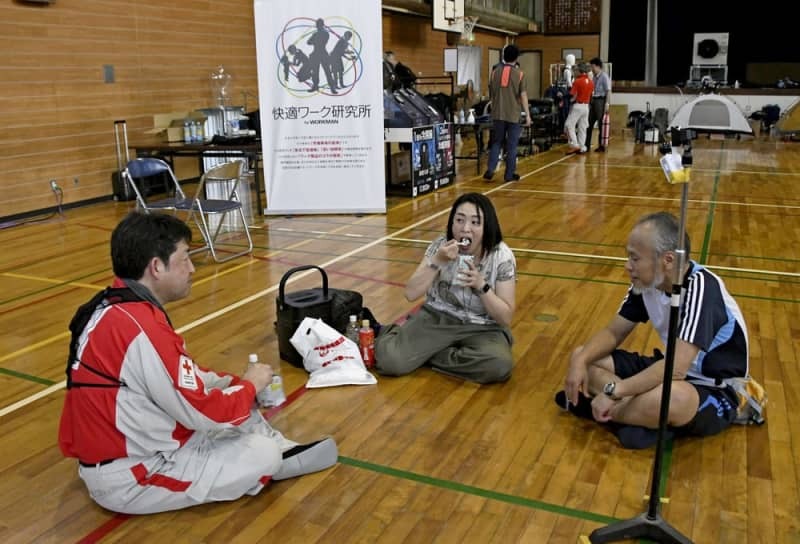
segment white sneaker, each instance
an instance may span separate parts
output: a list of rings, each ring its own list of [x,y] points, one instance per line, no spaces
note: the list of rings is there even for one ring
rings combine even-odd
[[[280,469],[272,476],[272,480],[283,480],[319,471],[331,467],[338,461],[338,449],[334,439],[329,437],[309,444],[299,445],[283,453],[283,460]]]

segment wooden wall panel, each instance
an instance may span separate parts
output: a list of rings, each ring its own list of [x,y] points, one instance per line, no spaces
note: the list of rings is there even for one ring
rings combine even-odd
[[[413,70],[417,75],[430,76],[442,76],[444,67],[443,49],[454,45],[448,45],[447,39],[448,33],[433,30],[430,18],[387,12],[383,13],[383,36],[384,50],[394,50],[399,61]],[[482,74],[489,74],[488,48],[502,48],[506,43],[506,36],[502,34],[476,29],[474,33],[475,39],[474,45],[482,47]],[[483,77],[481,94],[488,94],[487,78]]]
[[[194,109],[214,105],[209,76],[220,63],[233,75],[233,96],[238,99],[247,90],[250,109],[257,105],[257,83],[252,0],[191,1],[177,0],[167,3],[156,0],[61,0],[48,6],[27,5],[7,0],[0,4],[0,49],[6,53],[0,61],[0,201],[0,217],[44,209],[56,204],[48,182],[55,178],[63,189],[65,204],[111,195],[111,173],[116,167],[113,121],[126,118],[131,141],[151,127],[153,114]],[[103,83],[103,66],[107,64],[114,65],[116,83]]]
[[[253,0],[174,0],[168,3],[158,0],[60,0],[48,6],[29,5],[6,0],[0,3],[0,48],[4,53],[0,65],[0,217],[48,209],[55,204],[48,180],[56,179],[63,189],[65,204],[111,195],[111,174],[116,168],[113,121],[126,118],[131,142],[152,126],[153,114],[189,110],[215,105],[209,75],[220,64],[234,77],[232,95],[240,104],[245,91],[249,110],[258,105]],[[443,48],[448,47],[447,34],[431,30],[431,19],[387,11],[383,13],[383,50],[393,49],[401,61],[423,77],[443,75]],[[598,37],[577,36],[555,37],[518,37],[520,46],[544,50],[544,67],[559,57],[561,47],[583,47],[587,53],[597,51]],[[488,48],[500,48],[508,41],[505,35],[477,29],[475,44],[484,48],[484,73],[488,73]],[[114,65],[116,83],[103,83],[103,65]]]

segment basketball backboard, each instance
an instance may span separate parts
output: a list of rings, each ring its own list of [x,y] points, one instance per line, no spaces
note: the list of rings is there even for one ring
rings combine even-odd
[[[457,33],[463,32],[464,28],[464,0],[433,0],[432,7],[432,26],[434,30]]]

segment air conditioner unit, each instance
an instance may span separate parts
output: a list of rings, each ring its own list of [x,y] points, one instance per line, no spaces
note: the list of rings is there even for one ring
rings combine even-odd
[[[693,60],[692,65],[727,65],[727,59],[729,39],[729,33],[694,33]]]

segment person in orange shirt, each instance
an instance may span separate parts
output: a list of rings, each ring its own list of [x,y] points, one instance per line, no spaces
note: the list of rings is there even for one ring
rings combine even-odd
[[[585,145],[589,114],[589,106],[594,88],[592,80],[588,77],[589,68],[587,64],[581,62],[578,66],[579,75],[574,81],[570,91],[570,96],[573,103],[565,123],[565,129],[567,133],[569,144],[569,149],[566,154],[580,154],[587,151]]]

